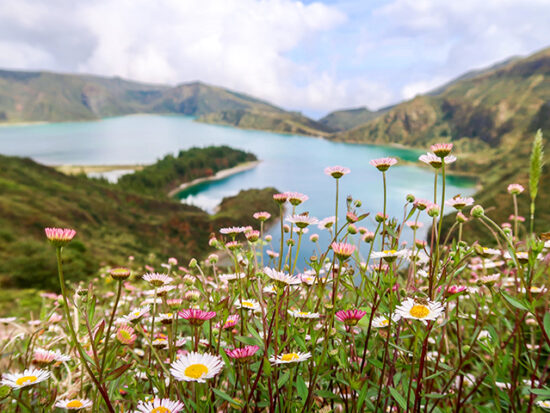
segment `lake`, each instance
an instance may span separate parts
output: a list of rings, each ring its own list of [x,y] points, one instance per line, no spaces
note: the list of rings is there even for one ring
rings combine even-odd
[[[348,194],[363,202],[362,211],[372,214],[360,224],[372,230],[376,227],[373,216],[383,208],[382,176],[368,161],[385,156],[395,156],[407,161],[416,161],[421,151],[381,146],[338,143],[318,138],[239,129],[196,122],[189,116],[135,115],[105,119],[100,121],[21,125],[0,127],[0,154],[26,156],[48,165],[70,164],[77,165],[151,163],[167,154],[195,146],[226,145],[249,151],[257,155],[261,162],[257,167],[219,181],[206,182],[189,189],[180,194],[182,201],[194,204],[212,212],[223,197],[235,195],[242,189],[272,186],[281,191],[297,191],[308,195],[310,199],[299,208],[299,212],[308,211],[317,218],[334,215],[334,179],[325,175],[323,171],[326,166],[341,165],[351,169],[351,173],[340,179],[341,211],[345,210],[345,198]],[[409,164],[398,165],[388,170],[388,214],[402,219],[405,196],[410,193],[419,198],[432,199],[433,173],[431,169]],[[447,199],[457,194],[470,195],[475,191],[475,182],[468,178],[452,176],[447,181]],[[307,241],[303,243],[299,266],[313,253],[314,246]],[[271,230],[276,248],[278,236],[276,227]],[[407,228],[403,238],[410,241],[413,235]],[[428,223],[427,215],[422,214],[424,223]],[[316,226],[308,233],[318,232]],[[425,236],[426,225],[420,235]]]

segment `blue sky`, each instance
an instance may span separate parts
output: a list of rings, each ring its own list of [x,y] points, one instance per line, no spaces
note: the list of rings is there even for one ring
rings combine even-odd
[[[288,109],[298,110],[315,117],[340,108],[366,106],[374,109],[401,101],[432,89],[469,70],[490,65],[514,55],[526,55],[550,45],[550,0],[463,0],[456,2],[441,0],[327,0],[323,1],[261,0],[10,0],[0,2],[0,68],[36,69],[118,76],[142,81],[173,84],[198,80],[230,88],[263,98]]]

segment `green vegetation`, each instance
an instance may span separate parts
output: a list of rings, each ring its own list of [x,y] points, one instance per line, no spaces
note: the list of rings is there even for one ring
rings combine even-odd
[[[391,107],[381,109],[377,111],[372,111],[365,107],[360,108],[341,110],[332,112],[319,120],[320,124],[324,125],[334,131],[341,131],[348,130],[365,123],[387,112]]]
[[[189,182],[195,179],[215,175],[218,171],[236,166],[242,163],[258,160],[255,155],[226,146],[212,147],[194,148],[179,152],[178,156],[167,155],[152,165],[145,167],[141,170],[121,177],[118,182],[118,186],[126,190],[154,196],[163,196],[183,182]]]
[[[223,204],[218,214],[211,216],[198,208],[184,204],[157,194],[153,197],[138,194],[100,180],[89,179],[83,176],[68,176],[28,159],[0,156],[2,167],[0,174],[0,212],[0,285],[4,287],[29,287],[47,289],[56,288],[55,269],[56,264],[50,247],[45,241],[44,226],[74,227],[78,232],[78,237],[65,249],[64,262],[70,275],[75,279],[84,279],[96,273],[100,265],[108,264],[117,265],[124,264],[130,255],[146,257],[151,254],[161,260],[173,255],[184,260],[205,254],[209,234],[225,224],[229,214],[236,225],[252,225],[254,208],[259,204],[274,215],[278,215],[278,207],[271,199],[275,188],[245,191]],[[204,151],[216,151],[211,148]],[[225,154],[227,149],[221,149]]]
[[[312,120],[299,113],[294,112],[274,111],[241,109],[216,112],[204,115],[198,118],[200,122],[221,124],[235,126],[240,128],[272,131],[282,133],[297,134],[317,136],[328,136],[332,129],[318,122]]]

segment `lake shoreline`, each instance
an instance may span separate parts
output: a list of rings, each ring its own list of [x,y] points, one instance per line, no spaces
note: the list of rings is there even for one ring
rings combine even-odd
[[[225,169],[219,171],[215,174],[211,176],[198,178],[193,180],[189,182],[185,182],[173,189],[168,192],[168,197],[173,197],[179,193],[187,189],[202,183],[220,180],[254,168],[259,165],[260,161],[258,160],[239,164],[234,167]]]

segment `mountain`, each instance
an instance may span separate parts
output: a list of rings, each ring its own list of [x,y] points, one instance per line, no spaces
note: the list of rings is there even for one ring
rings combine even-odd
[[[276,189],[250,190],[223,201],[216,215],[210,215],[198,208],[184,204],[162,195],[148,196],[124,190],[120,186],[82,176],[69,176],[28,159],[0,155],[0,193],[0,284],[1,288],[16,287],[29,287],[47,289],[57,289],[55,255],[53,249],[45,240],[44,227],[49,226],[71,227],[77,230],[77,237],[66,248],[65,257],[68,277],[82,280],[96,274],[100,265],[125,265],[130,255],[149,260],[157,265],[172,256],[182,260],[184,266],[191,257],[201,257],[207,253],[209,234],[223,227],[233,225],[258,225],[251,215],[258,210],[267,210],[274,216],[278,216],[278,205],[271,200]],[[206,173],[209,160],[200,160],[197,164],[184,166],[194,173],[201,167]],[[206,149],[211,152],[222,149]]]
[[[0,70],[0,123],[45,121],[51,122],[100,119],[105,117],[139,113],[170,113],[197,116],[203,116],[200,121],[233,125],[242,127],[312,135],[327,134],[329,129],[302,115],[286,111],[262,100],[237,92],[199,82],[181,84],[174,87],[136,82],[116,78],[107,78],[99,76]]]
[[[372,111],[365,107],[360,108],[339,110],[330,113],[318,121],[318,122],[334,131],[343,131],[348,130],[365,123],[387,112],[392,107],[383,108],[377,111]]]

